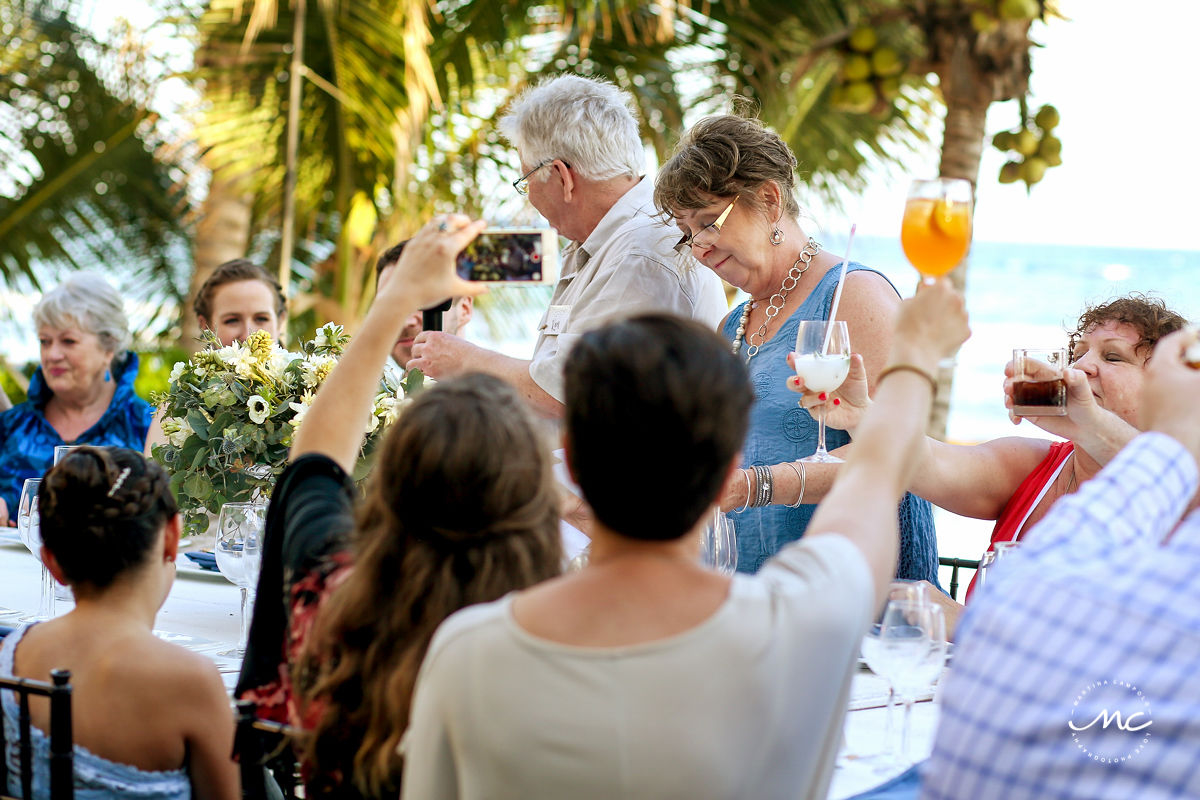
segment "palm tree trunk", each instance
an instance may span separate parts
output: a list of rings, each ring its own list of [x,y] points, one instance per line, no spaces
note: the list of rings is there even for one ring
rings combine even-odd
[[[190,352],[197,350],[200,328],[191,304],[198,290],[216,267],[228,260],[244,257],[249,245],[251,214],[251,198],[237,186],[237,181],[218,170],[213,173],[208,194],[203,204],[196,228],[195,245],[195,265],[182,317],[183,346]]]

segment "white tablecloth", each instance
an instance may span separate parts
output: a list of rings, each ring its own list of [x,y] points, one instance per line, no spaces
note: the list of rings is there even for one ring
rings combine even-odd
[[[176,581],[156,621],[155,630],[161,634],[173,634],[182,644],[213,658],[230,690],[236,681],[237,661],[217,654],[232,648],[239,634],[239,590],[217,573],[199,571],[181,556]],[[841,800],[880,784],[903,771],[906,763],[883,771],[862,762],[862,758],[880,753],[885,745],[886,708],[860,708],[881,698],[880,680],[865,670],[856,675],[851,700],[851,710],[847,715],[843,745],[829,795],[830,800]],[[40,590],[40,565],[22,545],[0,542],[0,607],[25,611],[36,609]],[[937,722],[937,705],[927,701],[915,704],[912,721],[912,750],[916,760],[928,758]],[[901,725],[903,711],[896,708],[895,725]],[[71,605],[60,601],[58,611],[63,614]]]
[[[236,682],[237,660],[217,655],[234,647],[240,631],[240,594],[238,589],[218,573],[204,572],[195,567],[181,555],[175,583],[156,620],[155,631],[175,635],[170,638],[211,657],[218,666],[227,685],[231,687]],[[1,541],[0,546],[0,607],[30,612],[37,609],[41,582],[41,566],[24,545]],[[71,601],[57,602],[57,613],[65,613],[71,606]],[[10,619],[5,619],[2,624],[15,625]]]

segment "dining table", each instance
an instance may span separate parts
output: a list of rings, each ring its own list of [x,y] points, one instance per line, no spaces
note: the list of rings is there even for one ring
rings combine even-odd
[[[889,748],[886,684],[861,665],[854,673],[842,742],[828,796],[829,800],[844,800],[886,782],[929,755],[938,718],[938,706],[933,689],[921,696],[912,709],[909,753],[892,761],[880,756]],[[178,559],[176,579],[155,621],[156,635],[211,658],[231,694],[236,681],[241,659],[227,654],[234,649],[240,634],[240,590],[218,572],[202,569],[181,553]],[[42,567],[10,528],[0,533],[0,625],[16,626],[20,614],[38,609]],[[58,614],[66,613],[72,605],[70,600],[58,600],[55,608]],[[897,728],[903,720],[903,707],[896,706],[892,722]]]
[[[232,692],[240,665],[240,657],[229,654],[237,648],[240,631],[240,590],[218,572],[202,569],[181,553],[177,559],[176,579],[156,619],[154,632],[162,638],[208,656],[216,665],[227,688]],[[11,627],[21,624],[20,615],[37,611],[41,592],[41,565],[18,539],[14,527],[0,531],[0,625]],[[56,616],[65,613],[74,605],[70,599],[58,599],[55,604]]]

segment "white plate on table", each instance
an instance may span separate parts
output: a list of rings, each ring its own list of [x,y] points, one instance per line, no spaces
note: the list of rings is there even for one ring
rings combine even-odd
[[[218,571],[208,570],[201,567],[189,559],[181,552],[176,560],[177,577],[201,580],[206,580],[229,583],[229,581]]]
[[[0,545],[13,545],[21,547],[25,547],[24,543],[20,539],[16,528],[4,527],[0,529]]]

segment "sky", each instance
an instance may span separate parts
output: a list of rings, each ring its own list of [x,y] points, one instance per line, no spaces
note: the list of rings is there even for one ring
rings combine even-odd
[[[995,178],[1006,157],[988,144],[981,167],[975,222],[975,240],[1200,250],[1200,227],[1194,219],[1200,206],[1193,198],[1200,186],[1200,108],[1195,101],[1196,30],[1200,28],[1200,4],[1192,0],[1143,0],[1136,4],[1111,0],[1058,0],[1066,19],[1033,25],[1033,38],[1045,46],[1034,51],[1030,109],[1051,102],[1063,117],[1056,133],[1063,142],[1063,166],[1051,169],[1028,197],[1023,183],[1000,185]],[[938,159],[933,147],[927,157],[915,159],[904,173],[874,177],[867,192],[845,202],[845,215],[815,207],[816,220],[829,230],[846,230],[854,219],[860,234],[897,237],[908,179],[936,175]],[[987,135],[1015,127],[1020,116],[1016,101],[991,106]],[[941,130],[931,137],[940,142]]]

